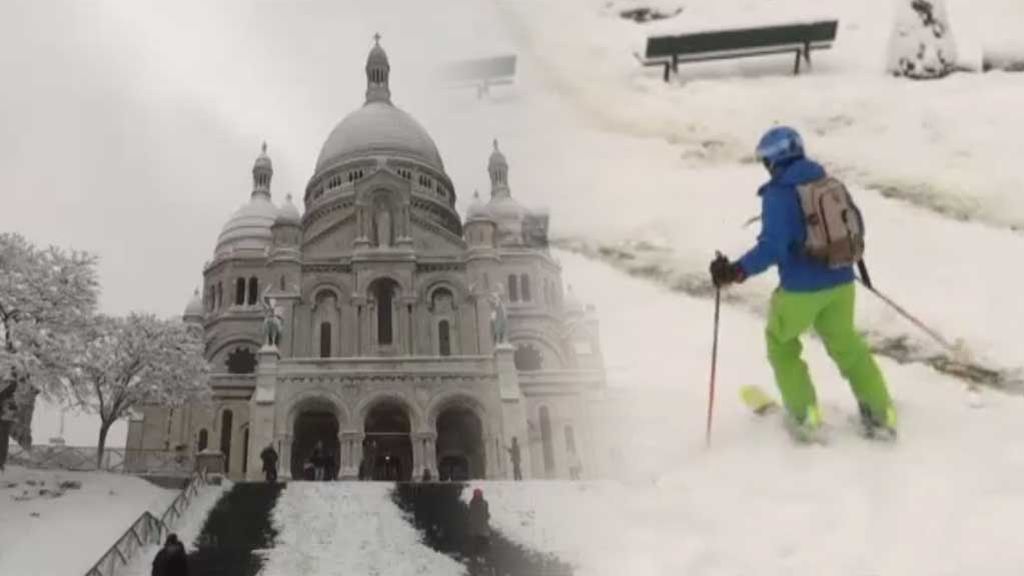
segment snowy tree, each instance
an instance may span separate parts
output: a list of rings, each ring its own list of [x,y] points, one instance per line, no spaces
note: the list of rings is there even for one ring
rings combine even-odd
[[[956,59],[956,49],[945,7],[945,0],[897,0],[895,24],[889,47],[889,69],[894,75],[917,79],[930,79],[944,77],[953,71]]]
[[[190,399],[205,398],[208,393],[201,329],[177,320],[162,320],[150,315],[132,314],[126,317],[97,316],[79,338],[73,367],[62,377],[77,405],[100,416],[97,462],[101,462],[109,429],[117,421],[130,415],[133,410],[148,404],[177,406]]]
[[[31,445],[31,422],[35,398],[40,392],[58,400],[64,390],[54,375],[67,367],[70,359],[71,336],[84,327],[95,310],[98,292],[96,258],[88,253],[51,247],[39,249],[19,234],[0,233],[0,445],[0,470],[5,464],[8,435],[28,450]]]

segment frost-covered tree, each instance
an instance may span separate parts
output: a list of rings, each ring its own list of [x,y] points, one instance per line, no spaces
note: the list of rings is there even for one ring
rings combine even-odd
[[[13,438],[26,449],[31,446],[31,422],[35,398],[40,392],[59,401],[64,390],[54,376],[66,368],[71,357],[71,336],[84,327],[95,310],[98,293],[96,257],[88,253],[54,247],[38,248],[19,234],[0,233],[0,445],[0,470],[5,462],[8,437]]]
[[[200,329],[177,320],[162,320],[150,315],[132,314],[126,317],[97,316],[79,338],[73,366],[62,378],[79,406],[100,416],[97,461],[101,463],[109,429],[118,420],[126,417],[135,409],[147,404],[177,406],[190,399],[203,398],[208,394],[207,379],[207,366],[203,356],[203,341]]]
[[[949,23],[944,0],[896,0],[896,18],[889,49],[889,69],[894,75],[918,79],[930,79],[944,77],[954,70],[956,58],[956,47]]]

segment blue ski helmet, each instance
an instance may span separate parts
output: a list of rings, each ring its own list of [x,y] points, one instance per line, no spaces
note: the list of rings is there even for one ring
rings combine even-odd
[[[779,126],[767,131],[758,144],[756,150],[757,158],[765,164],[770,169],[785,161],[803,158],[805,154],[803,140],[797,131],[789,127]]]

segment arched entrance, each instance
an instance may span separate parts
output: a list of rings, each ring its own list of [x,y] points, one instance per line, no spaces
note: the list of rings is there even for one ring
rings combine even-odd
[[[405,409],[399,403],[392,401],[384,401],[370,410],[366,416],[364,429],[365,437],[363,448],[364,459],[360,469],[360,478],[383,481],[407,481],[411,479],[413,466],[413,454],[410,434],[411,430],[410,419]]]
[[[438,475],[440,480],[457,480],[480,479],[486,477],[486,464],[481,421],[474,411],[462,406],[452,406],[442,411],[437,418],[436,456],[438,465]]]
[[[326,474],[327,478],[336,478],[340,460],[339,423],[337,417],[332,411],[321,408],[313,408],[303,411],[295,418],[290,467],[293,479],[304,479],[303,467],[313,456],[316,449],[320,448],[320,454],[327,469]]]

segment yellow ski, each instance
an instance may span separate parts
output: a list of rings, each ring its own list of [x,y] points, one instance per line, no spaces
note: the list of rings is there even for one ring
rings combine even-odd
[[[778,401],[763,389],[755,385],[748,385],[740,387],[740,395],[742,402],[757,415],[764,415],[774,412],[780,408]]]

